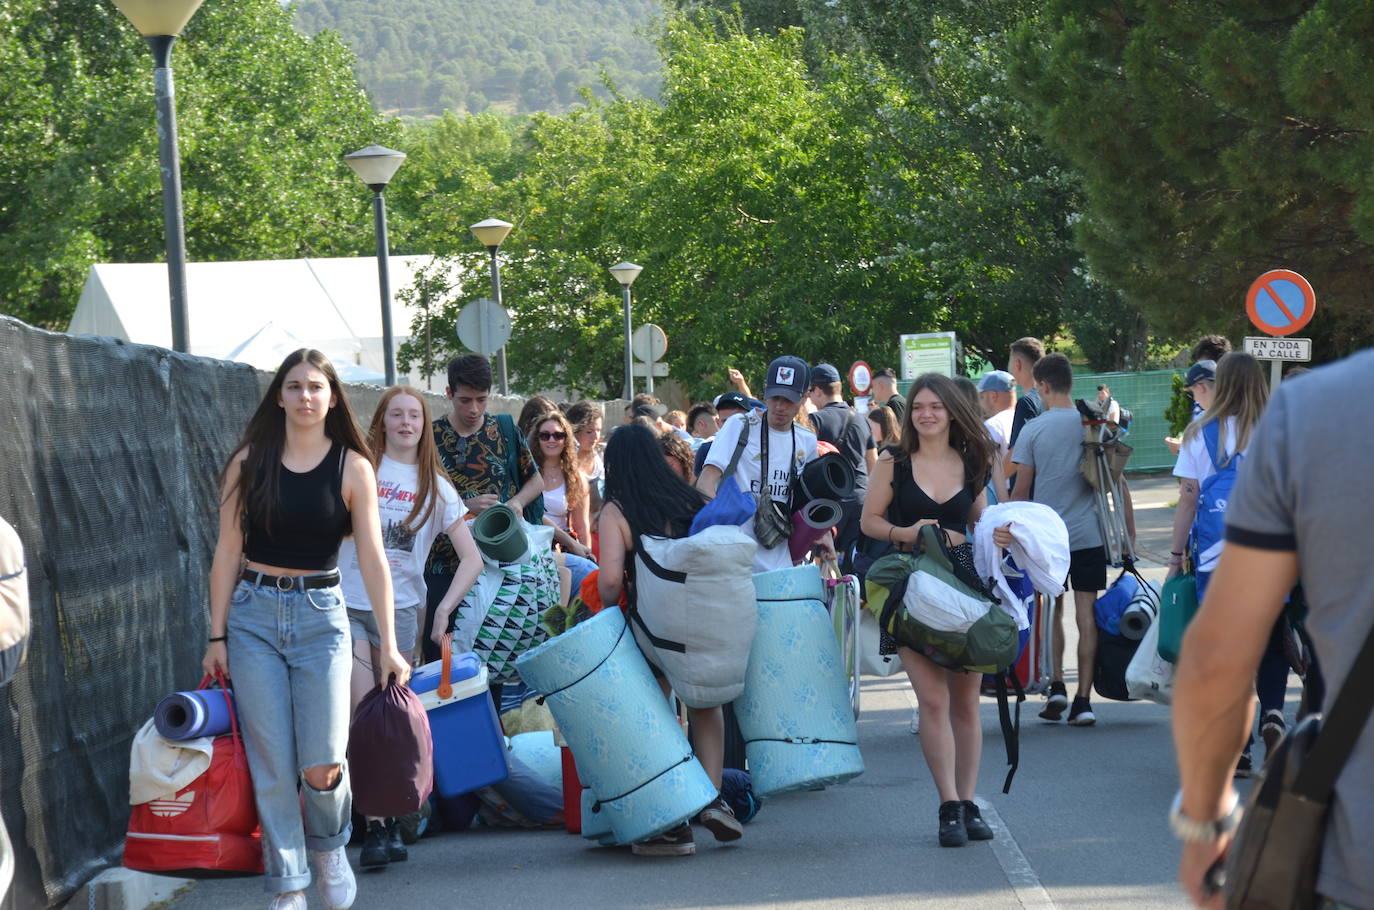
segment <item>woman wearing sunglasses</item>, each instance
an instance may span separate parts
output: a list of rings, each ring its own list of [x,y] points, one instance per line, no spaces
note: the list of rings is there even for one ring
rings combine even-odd
[[[535,455],[544,483],[545,520],[555,527],[555,539],[567,554],[584,559],[591,559],[589,506],[590,500],[587,481],[577,467],[575,442],[571,424],[561,412],[555,410],[545,414],[535,422],[529,437],[530,449]]]

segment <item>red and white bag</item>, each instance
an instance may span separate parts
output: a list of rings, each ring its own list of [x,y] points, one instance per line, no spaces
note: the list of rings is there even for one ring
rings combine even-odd
[[[133,806],[125,844],[123,866],[141,871],[190,877],[206,874],[262,874],[264,868],[260,831],[250,772],[242,738],[231,706],[231,732],[214,738],[210,767],[184,788],[172,795]],[[227,689],[224,678],[217,675],[220,688]],[[205,688],[210,680],[207,675],[199,688]]]

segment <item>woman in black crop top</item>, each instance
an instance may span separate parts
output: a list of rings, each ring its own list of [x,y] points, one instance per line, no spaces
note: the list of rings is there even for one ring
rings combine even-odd
[[[984,492],[996,449],[973,402],[950,379],[938,374],[925,374],[914,380],[906,402],[906,414],[895,449],[883,453],[875,467],[863,508],[861,529],[872,541],[888,541],[900,550],[911,550],[923,525],[938,524],[948,535],[954,558],[972,569],[972,554],[966,537],[985,506]],[[994,835],[973,801],[978,774],[982,740],[979,707],[980,674],[947,669],[906,647],[895,648],[916,693],[921,716],[920,743],[940,796],[939,839],[942,846],[960,846],[970,839],[989,839]]]
[[[223,472],[219,535],[211,571],[210,642],[202,662],[207,673],[233,671],[232,686],[252,776],[261,827],[268,890],[275,893],[272,910],[306,910],[304,889],[311,881],[306,848],[312,853],[324,905],[338,910],[352,905],[357,888],[343,848],[350,834],[351,800],[345,761],[348,734],[351,637],[336,566],[340,540],[352,534],[382,640],[380,677],[406,683],[411,669],[395,647],[391,578],[382,546],[376,479],[365,444],[332,364],[319,350],[299,349],[284,360]]]

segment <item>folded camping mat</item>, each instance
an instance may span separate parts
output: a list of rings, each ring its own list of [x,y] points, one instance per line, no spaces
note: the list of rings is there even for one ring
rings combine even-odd
[[[626,625],[624,612],[609,608],[519,657],[516,666],[525,683],[542,694],[572,752],[582,781],[596,797],[591,814],[608,816],[616,843],[632,843],[663,833],[684,822],[713,800],[718,793],[694,756],[684,733]]]
[[[845,782],[865,769],[857,742],[857,726],[851,702],[848,680],[831,619],[824,606],[822,583],[817,566],[808,565],[755,574],[753,578],[758,599],[758,621],[743,692],[733,705],[745,743],[754,792],[763,798],[787,791]]]

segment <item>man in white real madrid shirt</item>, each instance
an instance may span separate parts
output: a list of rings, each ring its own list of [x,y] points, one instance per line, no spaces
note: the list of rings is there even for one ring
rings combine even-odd
[[[745,440],[734,475],[741,488],[761,501],[763,495],[786,505],[789,499],[791,484],[803,465],[817,458],[817,437],[810,427],[794,422],[809,384],[810,368],[804,360],[793,356],[782,356],[768,366],[764,391],[766,410],[734,415],[727,420],[717,434],[697,484],[706,495],[713,497],[738,445],[742,432]],[[755,556],[754,571],[759,572],[789,567],[793,564],[787,539],[770,548],[760,546]],[[821,542],[822,549],[833,551],[832,538],[828,535]],[[752,524],[746,524],[743,529],[752,534]],[[768,464],[764,468],[765,449]]]

